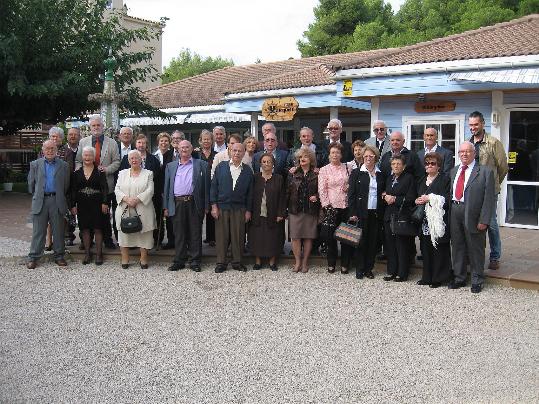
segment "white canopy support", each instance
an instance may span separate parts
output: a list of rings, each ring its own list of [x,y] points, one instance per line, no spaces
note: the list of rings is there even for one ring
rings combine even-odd
[[[486,82],[503,83],[526,84],[539,84],[539,68],[521,68],[517,69],[505,69],[501,70],[479,71],[458,72],[449,74],[449,80],[454,81],[465,81]]]

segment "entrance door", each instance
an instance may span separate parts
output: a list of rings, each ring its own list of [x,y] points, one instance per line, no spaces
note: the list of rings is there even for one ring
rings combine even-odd
[[[507,183],[505,203],[505,224],[516,227],[539,228],[539,212],[538,208],[539,194],[539,110],[528,109],[524,110],[510,110],[509,115],[509,141],[508,154],[509,172],[507,178]]]

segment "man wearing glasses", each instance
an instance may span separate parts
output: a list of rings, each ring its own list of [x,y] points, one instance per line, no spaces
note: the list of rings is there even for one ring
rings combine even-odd
[[[326,150],[329,150],[329,146],[335,143],[339,143],[343,146],[343,150],[341,162],[345,163],[351,161],[353,158],[353,154],[351,149],[351,145],[348,141],[344,140],[341,141],[340,136],[342,132],[342,122],[338,119],[331,119],[328,123],[327,127],[329,134],[329,139],[325,141]],[[326,165],[327,163],[330,161],[326,161]]]
[[[278,143],[275,126],[271,123],[267,123],[262,126],[262,131],[264,138],[264,150],[258,152],[254,155],[252,165],[254,173],[260,173],[260,162],[261,156],[265,153],[272,153],[275,159],[274,173],[279,174],[285,179],[286,179],[288,171],[287,170],[287,164],[288,150],[277,149]]]
[[[389,151],[391,147],[389,134],[388,136],[387,132],[387,128],[384,121],[380,120],[375,120],[373,126],[373,132],[374,136],[371,137],[365,141],[365,143],[372,146],[377,147],[380,153],[380,156],[382,156]]]

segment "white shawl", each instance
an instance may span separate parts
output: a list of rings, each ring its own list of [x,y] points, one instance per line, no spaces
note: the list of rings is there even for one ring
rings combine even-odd
[[[438,239],[444,236],[445,232],[445,224],[443,218],[445,212],[443,208],[445,201],[445,197],[435,194],[430,193],[429,195],[429,201],[425,207],[425,212],[429,229],[431,240],[434,247],[436,248],[437,242]]]

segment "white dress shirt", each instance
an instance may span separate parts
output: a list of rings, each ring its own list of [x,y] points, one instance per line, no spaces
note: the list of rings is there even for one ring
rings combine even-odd
[[[122,143],[121,144],[120,154],[121,154],[120,158],[123,159],[123,157],[127,155],[132,149],[130,144],[126,146]]]
[[[215,143],[213,148],[216,153],[218,153],[227,150],[227,146],[225,141],[221,146],[220,146]]]
[[[465,190],[472,171],[475,165],[475,160],[473,160],[467,167],[466,171],[465,172],[465,177],[463,193],[462,199],[458,199],[455,197],[456,191],[457,182],[462,170],[462,162],[460,165],[455,177],[452,193],[452,200],[456,201],[465,202],[464,197],[465,193],[464,190]]]
[[[428,153],[432,153],[436,151],[438,145],[436,144],[431,148],[433,149],[428,149],[426,145],[425,146],[425,156]]]
[[[368,205],[368,209],[371,210],[377,209],[377,200],[378,196],[377,191],[377,184],[376,175],[372,176],[364,164],[360,167],[360,171],[362,171],[367,172],[370,178],[369,186]],[[377,165],[376,167],[375,165],[375,173],[380,172],[381,172]]]
[[[235,186],[238,179],[241,173],[242,169],[242,163],[240,163],[237,167],[230,159],[229,164],[230,170],[233,182],[233,191],[235,188]]]

